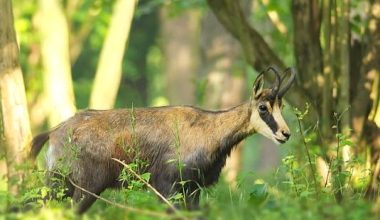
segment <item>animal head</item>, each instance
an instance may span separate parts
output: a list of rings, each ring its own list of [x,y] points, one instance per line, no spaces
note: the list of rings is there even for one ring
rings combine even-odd
[[[261,72],[256,79],[253,86],[253,91],[250,106],[251,117],[250,118],[250,125],[252,132],[257,132],[277,143],[284,143],[290,138],[290,131],[282,115],[282,99],[284,95],[289,89],[294,81],[295,77],[295,71],[291,68],[286,69],[281,78],[276,68],[270,67],[265,71]],[[264,74],[268,72],[273,72],[275,75],[275,80],[271,88],[264,88]],[[284,82],[285,78],[289,75],[288,81]]]

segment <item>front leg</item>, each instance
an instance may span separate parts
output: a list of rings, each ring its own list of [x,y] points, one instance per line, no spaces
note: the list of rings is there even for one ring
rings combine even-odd
[[[187,193],[186,193],[185,197],[186,205],[186,209],[191,210],[198,210],[199,208],[199,203],[200,191],[201,193],[200,189],[197,189],[197,190]]]
[[[200,179],[198,176],[198,172],[196,172],[192,169],[182,169],[182,178],[180,177],[180,173],[177,167],[171,166],[165,166],[160,169],[161,172],[156,172],[159,170],[150,170],[152,174],[150,181],[153,187],[159,192],[167,199],[174,196],[179,193],[182,194],[182,198],[175,202],[175,207],[180,208],[185,208],[189,210],[195,210],[199,208],[199,202],[200,190],[199,186],[194,179]],[[181,182],[185,182],[185,184],[181,184]],[[166,172],[162,172],[163,169]]]

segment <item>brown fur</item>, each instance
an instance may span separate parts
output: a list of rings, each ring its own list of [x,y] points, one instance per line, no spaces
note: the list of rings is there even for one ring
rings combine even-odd
[[[199,187],[206,187],[216,182],[228,156],[234,146],[251,134],[261,130],[253,127],[251,114],[257,114],[256,105],[261,102],[266,102],[265,89],[259,98],[225,111],[207,111],[193,107],[183,106],[109,110],[104,111],[86,110],[78,113],[50,132],[43,133],[35,137],[32,144],[31,156],[35,158],[45,142],[50,139],[47,160],[48,169],[52,171],[57,170],[62,164],[69,167],[71,172],[69,176],[75,183],[99,195],[105,188],[122,186],[118,179],[122,166],[110,158],[124,159],[126,163],[133,163],[137,157],[149,164],[140,172],[151,172],[150,182],[159,192],[168,197],[181,190],[179,183],[180,179],[188,181],[185,185],[188,208],[194,208],[198,206]],[[79,202],[78,212],[82,214],[96,199],[85,194],[69,185],[67,195],[73,197],[74,201]],[[170,162],[178,158],[185,166],[182,171],[182,178],[176,163]]]

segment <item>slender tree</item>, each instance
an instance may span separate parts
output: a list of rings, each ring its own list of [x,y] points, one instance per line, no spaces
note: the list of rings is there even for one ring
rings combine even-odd
[[[15,194],[18,190],[18,183],[21,179],[21,174],[18,167],[24,160],[28,151],[28,145],[31,139],[31,135],[27,108],[25,91],[22,72],[19,62],[19,51],[14,28],[12,5],[12,0],[0,0],[0,87],[0,146],[5,152],[7,167],[8,187],[8,191]]]
[[[357,88],[354,94],[356,94],[353,104],[352,111],[353,129],[357,140],[362,140],[366,144],[370,145],[373,173],[371,182],[367,190],[367,196],[376,200],[379,194],[380,184],[379,180],[380,174],[380,119],[379,101],[380,99],[380,47],[380,0],[370,0],[369,17],[369,22],[366,31],[366,37],[367,41],[365,45],[365,49],[362,58],[363,65],[360,66],[360,76],[358,85],[353,84]],[[372,110],[374,117],[368,117],[368,115]],[[367,119],[373,119],[374,121],[369,120]]]
[[[49,102],[49,122],[51,126],[54,126],[71,116],[75,113],[76,109],[71,73],[71,68],[69,54],[69,38],[67,21],[59,1],[57,0],[39,0],[40,16],[38,20],[38,27],[41,34],[41,47],[44,71],[44,94],[46,95]]]
[[[102,48],[96,74],[90,99],[90,108],[99,109],[108,109],[112,108],[115,102],[122,75],[122,61],[124,54],[133,17],[134,12],[137,2],[136,0],[117,0],[114,6],[110,26]]]

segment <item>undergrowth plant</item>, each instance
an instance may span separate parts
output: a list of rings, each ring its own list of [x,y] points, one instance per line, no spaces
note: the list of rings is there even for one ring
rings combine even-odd
[[[304,111],[303,112],[294,107],[294,111],[297,118],[298,126],[298,130],[300,134],[306,154],[308,162],[308,165],[310,169],[310,173],[312,177],[314,186],[314,188],[312,191],[308,191],[305,193],[311,193],[316,195],[316,199],[318,199],[319,195],[319,188],[317,180],[317,174],[315,166],[315,157],[312,158],[312,156],[310,150],[308,146],[308,140],[306,136],[305,132],[302,126],[302,121],[309,111],[309,105],[310,104],[306,103],[306,107]],[[304,193],[306,192],[301,192]],[[302,195],[304,194],[299,194]]]
[[[290,193],[302,201],[305,199],[310,199],[314,197],[315,201],[324,200],[334,201],[338,205],[344,201],[346,202],[353,198],[363,198],[363,187],[359,189],[354,185],[353,174],[359,165],[365,162],[358,157],[353,156],[345,160],[342,155],[343,148],[351,148],[355,146],[350,139],[350,135],[342,133],[339,126],[343,113],[339,114],[335,112],[334,116],[335,122],[330,131],[335,134],[335,140],[323,140],[324,144],[330,142],[327,146],[332,146],[327,149],[327,153],[323,152],[325,146],[316,145],[317,139],[320,134],[318,124],[314,127],[304,129],[302,123],[309,111],[310,106],[307,103],[304,112],[294,107],[293,111],[296,116],[300,141],[295,146],[295,150],[299,152],[302,151],[299,145],[303,145],[303,149],[304,153],[297,153],[293,150],[281,160],[286,175],[283,184],[288,188]],[[357,181],[361,186],[365,185],[364,183],[369,176],[368,170],[360,170],[355,174],[361,176]],[[321,175],[323,173],[317,165],[318,158],[327,161],[327,173],[323,179]]]

